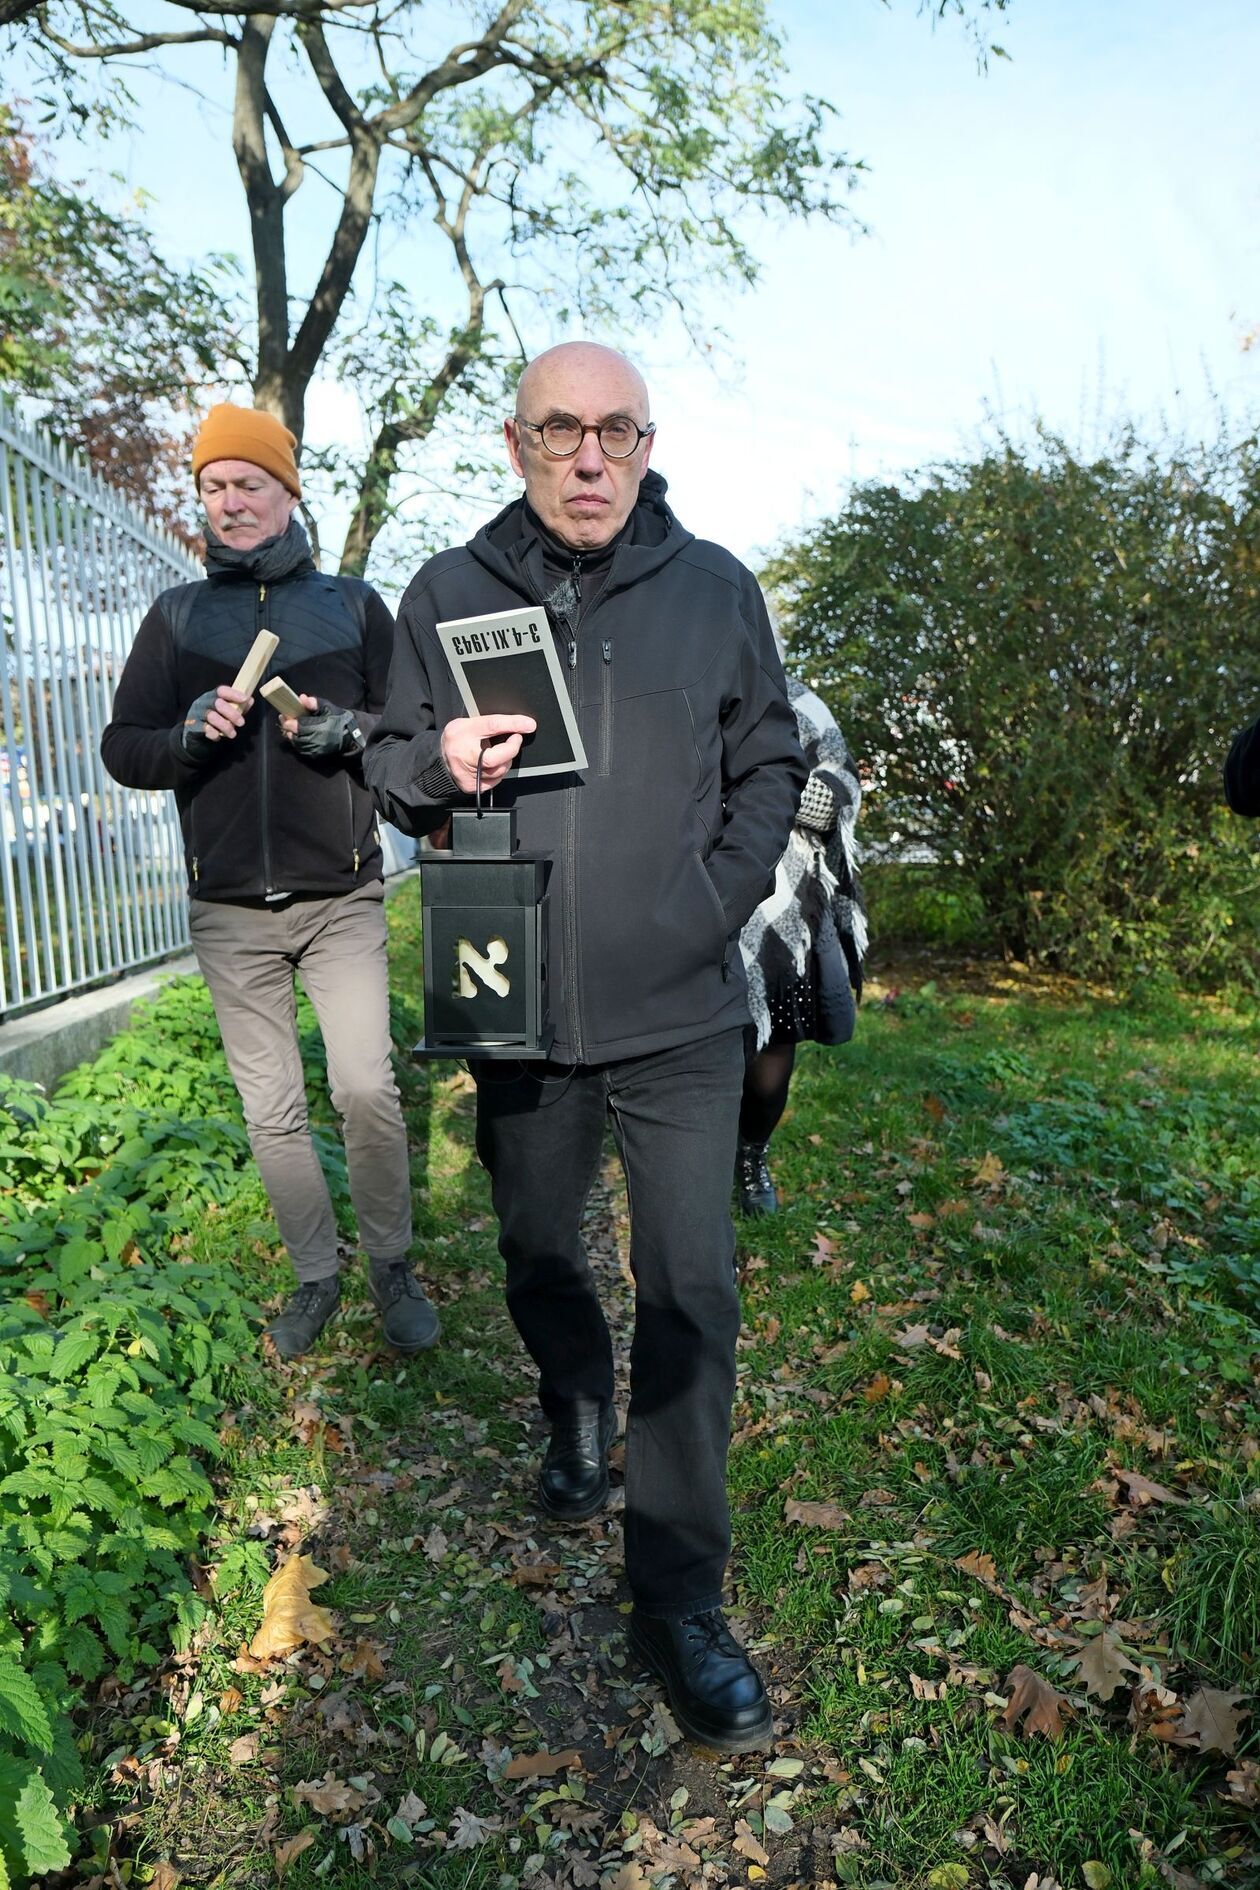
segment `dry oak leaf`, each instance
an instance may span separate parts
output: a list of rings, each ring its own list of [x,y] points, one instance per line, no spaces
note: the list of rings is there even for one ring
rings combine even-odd
[[[605,1875],[600,1881],[600,1890],[649,1890],[649,1880],[637,1863],[631,1861],[624,1864],[614,1872]]]
[[[1022,1720],[1027,1734],[1040,1733],[1053,1741],[1058,1740],[1064,1731],[1060,1710],[1066,1704],[1064,1697],[1030,1668],[1021,1664],[1014,1667],[1003,1682],[1003,1689],[1009,1698],[1000,1723],[1010,1733]]]
[[[310,1556],[293,1555],[272,1575],[263,1592],[263,1620],[248,1649],[253,1659],[263,1660],[289,1652],[306,1642],[323,1642],[331,1639],[336,1631],[330,1611],[310,1601],[311,1591],[329,1578],[327,1572],[317,1567]]]
[[[1239,1703],[1245,1698],[1245,1694],[1204,1687],[1200,1689],[1185,1702],[1176,1735],[1177,1744],[1194,1742],[1203,1750],[1214,1750],[1228,1755],[1235,1752],[1242,1720],[1248,1716],[1250,1710]]]
[[[165,1859],[157,1863],[150,1881],[150,1890],[176,1890],[182,1879],[181,1873]]]
[[[954,1566],[986,1584],[996,1582],[997,1576],[996,1563],[991,1555],[978,1551],[971,1551],[962,1557],[955,1559]]]
[[[1238,1767],[1229,1771],[1226,1776],[1230,1802],[1250,1810],[1260,1809],[1260,1764],[1250,1760],[1243,1760]]]
[[[929,1343],[931,1337],[927,1324],[917,1324],[908,1326],[894,1336],[893,1343],[902,1349],[911,1349]]]
[[[1129,1658],[1113,1633],[1107,1631],[1085,1642],[1075,1660],[1079,1680],[1085,1690],[1105,1702],[1110,1700],[1122,1682],[1124,1674],[1139,1672],[1138,1663]]]
[[[785,1520],[790,1523],[795,1522],[808,1526],[830,1529],[839,1529],[851,1520],[850,1515],[834,1503],[789,1500],[785,1504]]]
[[[486,1842],[488,1838],[502,1830],[504,1821],[498,1817],[482,1818],[462,1807],[457,1807],[453,1815],[450,1837],[450,1848],[456,1850],[471,1850]]]
[[[895,1493],[881,1487],[877,1487],[866,1491],[860,1500],[860,1507],[884,1507],[894,1505],[896,1501]]]
[[[1155,1502],[1185,1505],[1186,1499],[1136,1472],[1115,1467],[1112,1472],[1116,1480],[1124,1485],[1130,1504],[1136,1508],[1144,1508]]]
[[[339,1665],[343,1672],[372,1681],[383,1680],[386,1671],[379,1644],[369,1638],[361,1638],[353,1649],[342,1656]]]
[[[229,1686],[221,1693],[218,1703],[220,1713],[223,1717],[227,1717],[236,1712],[244,1702],[244,1696],[239,1689]]]
[[[870,1404],[878,1403],[887,1397],[892,1388],[892,1381],[887,1373],[881,1371],[876,1373],[872,1379],[864,1388],[862,1393],[864,1401]]]
[[[256,1732],[240,1736],[232,1741],[228,1750],[228,1757],[231,1764],[237,1766],[253,1762],[257,1757],[261,1734]]]
[[[769,1853],[755,1836],[746,1820],[740,1819],[735,1824],[736,1835],[733,1845],[734,1851],[763,1868],[769,1863]]]
[[[1004,1165],[998,1157],[991,1152],[986,1152],[985,1156],[976,1166],[976,1170],[969,1185],[976,1187],[992,1186],[1001,1180],[1005,1173]]]
[[[529,1754],[522,1754],[511,1759],[503,1771],[504,1779],[521,1779],[552,1775],[573,1768],[580,1768],[583,1763],[581,1755],[576,1749],[570,1749],[554,1754],[545,1749]]]
[[[272,1853],[278,1879],[282,1880],[286,1870],[290,1864],[316,1841],[317,1831],[315,1827],[307,1827],[292,1838],[278,1845]]]
[[[375,1795],[358,1789],[346,1781],[337,1778],[330,1769],[321,1780],[299,1782],[293,1789],[292,1796],[296,1803],[309,1805],[312,1810],[321,1815],[332,1815],[353,1813],[376,1801]]]

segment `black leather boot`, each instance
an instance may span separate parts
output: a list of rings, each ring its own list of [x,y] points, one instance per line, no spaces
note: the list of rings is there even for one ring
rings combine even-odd
[[[740,1139],[737,1146],[736,1169],[736,1182],[739,1208],[743,1215],[753,1217],[777,1212],[778,1204],[777,1194],[767,1164],[768,1143],[753,1143]]]
[[[609,1492],[607,1453],[616,1434],[616,1415],[612,1406],[602,1406],[593,1402],[578,1402],[553,1422],[551,1436],[538,1476],[538,1497],[547,1514],[563,1520],[578,1521],[588,1519],[605,1505]]]
[[[441,1330],[438,1314],[406,1260],[385,1265],[371,1264],[368,1283],[370,1296],[382,1315],[382,1329],[387,1342],[398,1352],[409,1354],[428,1349],[437,1343]]]
[[[286,1360],[297,1358],[309,1351],[324,1328],[340,1307],[339,1279],[335,1274],[326,1278],[301,1284],[266,1330],[279,1356]]]
[[[650,1617],[635,1609],[631,1615],[628,1639],[631,1650],[663,1683],[675,1721],[686,1737],[719,1752],[732,1753],[763,1748],[772,1740],[773,1720],[765,1688],[749,1658],[732,1635],[720,1608],[670,1620]]]

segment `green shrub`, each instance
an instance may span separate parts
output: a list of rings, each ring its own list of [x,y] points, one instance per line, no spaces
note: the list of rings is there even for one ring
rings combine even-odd
[[[1193,448],[1144,445],[1128,433],[1090,462],[1046,434],[1027,447],[1002,439],[977,461],[940,466],[903,485],[859,485],[841,514],[783,551],[766,575],[781,605],[792,667],[814,683],[833,708],[869,783],[863,826],[885,854],[918,850],[950,871],[961,904],[977,903],[997,943],[1015,955],[1135,986],[1153,975],[1255,981],[1260,962],[1260,879],[1254,827],[1222,812],[1222,766],[1233,731],[1260,712],[1260,446],[1254,438]],[[881,931],[880,912],[872,896],[872,931]]]
[[[254,1369],[256,1309],[243,1298],[240,1280],[221,1268],[193,1263],[177,1251],[200,1222],[254,1182],[246,1140],[205,989],[193,981],[171,985],[137,1026],[114,1039],[94,1064],[73,1072],[51,1100],[31,1085],[0,1081],[0,1275],[9,1289],[0,1318],[0,1877],[59,1869],[70,1862],[72,1838],[63,1812],[83,1784],[68,1717],[83,1689],[109,1669],[124,1676],[159,1663],[166,1645],[184,1643],[204,1612],[186,1568],[210,1524],[213,1492],[203,1464],[218,1455],[217,1422],[227,1400],[242,1394]]]

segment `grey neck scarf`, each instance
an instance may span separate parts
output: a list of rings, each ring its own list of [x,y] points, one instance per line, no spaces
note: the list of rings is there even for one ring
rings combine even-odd
[[[295,515],[290,520],[284,532],[267,539],[253,547],[239,549],[226,545],[207,525],[204,529],[206,544],[205,564],[208,572],[243,577],[262,583],[274,582],[291,574],[304,564],[313,564],[309,541],[304,529]]]

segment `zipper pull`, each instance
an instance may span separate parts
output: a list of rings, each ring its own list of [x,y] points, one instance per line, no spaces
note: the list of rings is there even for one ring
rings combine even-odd
[[[194,883],[199,882],[199,861],[196,855],[192,860],[192,872]]]
[[[568,647],[568,662],[571,670],[575,670],[577,665],[577,647],[576,640],[570,636]]]
[[[606,665],[611,663],[612,655],[612,647],[610,639],[605,639],[602,644],[602,652],[603,660]]]
[[[263,584],[259,584],[258,599],[260,604],[265,603],[266,593],[266,586]]]
[[[359,850],[355,847],[353,854],[353,865],[356,875],[359,869],[360,857]]]

